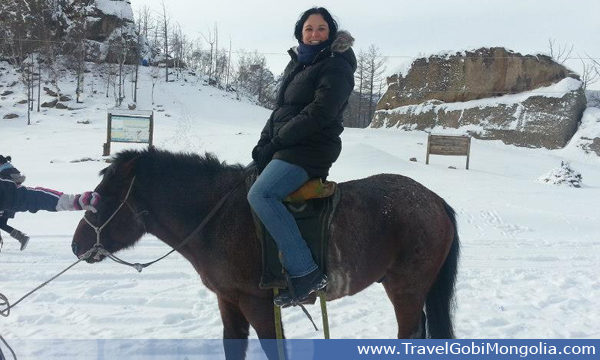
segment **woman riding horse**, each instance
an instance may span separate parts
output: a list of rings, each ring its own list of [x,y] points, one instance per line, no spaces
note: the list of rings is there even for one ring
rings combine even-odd
[[[354,39],[346,32],[338,31],[337,23],[326,9],[321,7],[305,11],[295,25],[294,34],[300,45],[289,50],[291,60],[284,71],[283,80],[277,96],[277,106],[271,115],[252,154],[261,173],[249,192],[247,198],[253,210],[276,242],[285,269],[289,276],[288,288],[273,299],[276,305],[285,306],[299,303],[307,299],[310,294],[327,286],[327,277],[314,261],[310,250],[293,217],[282,203],[283,199],[311,178],[326,178],[330,168],[341,152],[342,115],[354,86],[354,72],[357,66],[356,59],[351,48]]]

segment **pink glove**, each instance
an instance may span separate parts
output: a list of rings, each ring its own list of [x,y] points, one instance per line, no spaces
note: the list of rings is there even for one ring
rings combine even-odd
[[[57,211],[89,210],[95,213],[97,204],[100,200],[100,195],[97,193],[88,191],[81,194],[62,194],[59,199],[56,208]]]

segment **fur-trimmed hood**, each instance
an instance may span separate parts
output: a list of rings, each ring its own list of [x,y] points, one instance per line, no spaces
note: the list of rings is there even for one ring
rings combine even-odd
[[[342,53],[348,51],[353,45],[355,39],[351,35],[348,31],[342,30],[337,32],[336,37],[333,42],[331,46],[331,51],[335,53]]]
[[[327,56],[338,56],[346,60],[351,66],[354,72],[357,67],[357,61],[354,53],[351,47],[355,40],[348,31],[344,30],[339,30],[336,34],[336,36],[332,43],[328,48],[324,49],[323,53]],[[298,46],[293,46],[288,52],[294,61],[297,61],[298,57]],[[321,59],[323,58],[321,54],[317,55],[317,59]]]

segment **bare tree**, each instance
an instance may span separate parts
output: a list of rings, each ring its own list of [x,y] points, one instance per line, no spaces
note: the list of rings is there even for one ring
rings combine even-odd
[[[112,85],[114,89],[116,85],[115,81],[116,75],[115,69],[114,71],[115,65],[110,61],[108,61],[102,65],[101,66],[100,70],[101,72],[101,76],[105,78],[106,82],[106,97],[108,98],[110,93],[110,89],[111,85]],[[109,51],[111,48],[111,44],[109,44]]]
[[[189,43],[181,28],[179,24],[173,27],[173,33],[171,39],[171,47],[173,55],[173,66],[177,73],[177,78],[184,77],[184,73],[183,69],[187,66],[186,62],[186,58],[188,58],[190,50],[189,49]]]
[[[38,68],[38,85],[37,92],[38,90],[37,105],[37,112],[40,112],[40,108],[41,92],[42,70],[42,63],[41,58],[40,60],[38,56],[37,62]]]
[[[369,48],[367,54],[367,79],[369,106],[367,122],[365,125],[368,125],[373,115],[373,105],[376,104],[379,98],[375,98],[375,86],[382,81],[382,76],[386,69],[385,64],[387,60],[380,52],[376,46],[372,44]]]
[[[20,78],[22,82],[26,87],[27,99],[27,125],[31,125],[31,106],[33,99],[33,76],[34,66],[33,53],[29,57],[22,61],[19,67],[20,69]]]
[[[218,33],[218,28],[216,22],[214,26],[215,44],[215,85],[219,86],[218,85],[220,82],[220,75],[218,64],[219,59],[219,55],[218,38],[219,40]]]
[[[152,105],[156,104],[155,103],[154,98],[154,92],[157,81],[158,83],[159,75],[159,70],[160,70],[158,66],[153,66],[151,72],[151,76],[152,88],[151,95]]]
[[[127,59],[129,48],[127,43],[123,35],[122,29],[121,31],[121,35],[117,43],[118,67],[119,81],[117,106],[120,106],[125,97],[124,86],[126,75],[124,67]]]
[[[363,101],[363,91],[367,83],[367,54],[361,49],[358,54],[357,61],[357,69],[355,73],[355,83],[358,89],[357,105],[356,118],[356,126],[361,127],[362,123],[363,115],[362,107]]]
[[[245,91],[248,95],[255,96],[261,105],[270,108],[274,106],[276,99],[276,82],[274,76],[267,66],[266,62],[266,58],[262,55],[256,52],[249,54],[242,50],[238,56],[238,66],[234,81],[239,89]]]
[[[83,85],[84,79],[87,42],[86,38],[87,22],[87,6],[80,2],[79,6],[83,16],[79,16],[75,22],[73,38],[76,44],[74,55],[73,53],[77,79],[76,94],[76,102],[80,104],[80,95],[83,91]]]
[[[210,46],[210,50],[208,66],[208,70],[209,84],[210,84],[212,80],[213,58],[213,53],[215,41],[215,37],[211,31],[212,30],[208,29],[207,34],[201,33],[201,34],[204,39]],[[216,25],[215,23],[215,27],[216,29]]]
[[[587,89],[589,85],[592,85],[600,80],[600,74],[596,65],[595,60],[588,55],[588,61],[585,61],[581,55],[578,55],[581,61],[582,68],[581,79],[583,86],[583,90]]]
[[[152,11],[149,6],[145,5],[137,9],[136,15],[136,19],[138,34],[144,36],[144,39],[149,39],[149,34],[152,30],[153,26],[152,21]]]
[[[55,93],[61,94],[61,90],[59,84],[63,74],[61,70],[62,63],[61,62],[59,56],[62,46],[62,40],[58,38],[52,38],[49,32],[46,32],[47,36],[42,44],[41,53],[43,57],[43,64],[50,82],[54,88]]]
[[[134,50],[135,52],[135,78],[134,82],[133,101],[135,103],[137,103],[137,94],[138,84],[139,70],[139,66],[141,61],[142,43],[145,39],[142,34],[138,34],[137,39],[136,45]]]
[[[52,19],[48,10],[48,3],[44,0],[31,0],[26,2],[17,0],[3,0],[0,13],[0,58],[4,58],[17,68],[20,73],[20,80],[25,86],[27,98],[28,124],[31,124],[31,111],[33,110],[36,75],[34,68],[37,57],[32,54],[41,48],[44,33],[43,29],[49,27]],[[40,73],[38,65],[37,81],[40,81]]]
[[[232,42],[231,37],[228,39],[230,40],[229,45],[229,51],[227,68],[226,83],[225,87],[226,91],[229,91],[229,77],[231,65],[232,44]]]
[[[550,38],[548,41],[549,52],[550,56],[558,63],[563,64],[569,59],[574,48],[574,44],[568,45],[570,44],[556,45],[556,40]]]
[[[162,10],[162,29],[163,42],[164,46],[163,49],[165,61],[165,81],[168,82],[169,68],[169,40],[170,18],[168,15],[164,0],[161,2]]]

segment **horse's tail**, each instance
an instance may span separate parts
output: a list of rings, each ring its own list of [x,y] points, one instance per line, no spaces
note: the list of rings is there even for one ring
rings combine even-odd
[[[460,250],[459,237],[457,229],[456,214],[454,210],[444,200],[444,208],[454,228],[454,236],[451,247],[437,278],[429,291],[426,301],[426,317],[428,333],[430,338],[435,338],[450,339],[454,338],[454,332],[452,320],[452,314],[454,306],[454,293],[458,262]]]

